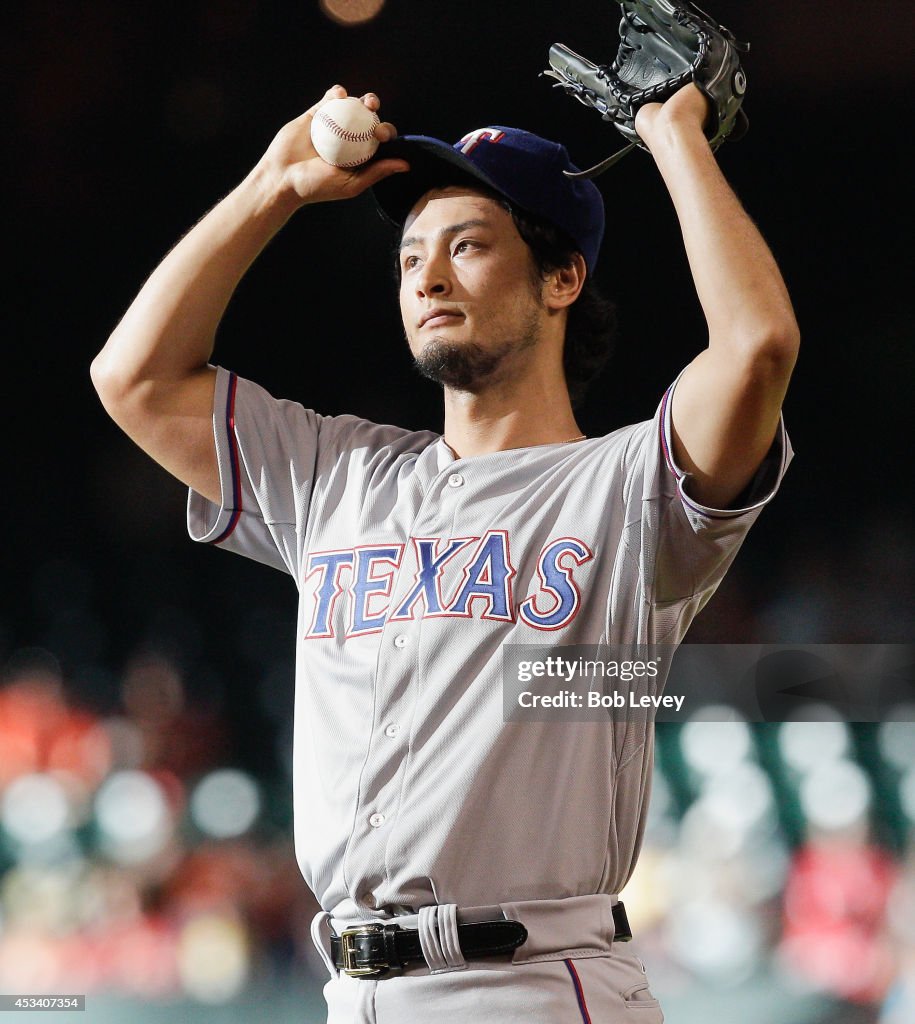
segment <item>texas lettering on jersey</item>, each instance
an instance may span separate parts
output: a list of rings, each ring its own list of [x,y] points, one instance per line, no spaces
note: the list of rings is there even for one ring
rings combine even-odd
[[[382,631],[386,623],[432,617],[479,618],[509,623],[520,620],[537,630],[552,631],[564,628],[576,617],[581,605],[581,593],[575,577],[578,568],[595,557],[585,542],[568,536],[550,540],[539,553],[535,575],[517,606],[515,595],[517,569],[512,565],[508,531],[491,529],[481,538],[412,538],[410,544],[386,543],[311,553],[307,561],[302,594],[312,593],[313,613],[305,639],[337,638],[341,621],[345,623],[344,639]],[[392,601],[395,582],[406,573],[411,587]],[[338,602],[346,605],[341,619]]]

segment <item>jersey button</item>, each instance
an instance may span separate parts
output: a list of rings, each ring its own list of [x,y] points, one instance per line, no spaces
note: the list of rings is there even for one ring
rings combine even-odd
[[[398,648],[405,648],[409,643],[409,637],[405,635],[401,634],[394,637],[394,645]]]
[[[385,822],[386,818],[384,814],[377,812],[369,816],[369,823],[372,828],[380,828]]]
[[[464,477],[460,474],[456,473],[449,476],[448,481],[449,486],[456,488],[462,486],[464,482]]]
[[[384,731],[385,735],[389,738],[393,738],[397,736],[400,730],[399,724],[395,723],[391,723],[386,726]]]

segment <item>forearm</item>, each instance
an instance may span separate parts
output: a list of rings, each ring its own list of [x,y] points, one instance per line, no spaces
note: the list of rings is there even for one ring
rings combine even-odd
[[[148,381],[174,382],[185,378],[205,366],[212,354],[217,327],[240,280],[260,252],[293,212],[295,205],[269,185],[267,174],[259,164],[249,176],[194,226],[152,273],[92,365],[92,373],[97,385],[106,383],[109,388],[126,389]]]
[[[708,324],[711,346],[724,345],[739,351],[763,352],[792,361],[797,347],[797,325],[784,281],[768,246],[725,179],[704,137],[694,126],[661,125],[652,136],[651,151],[676,209],[696,290]]]

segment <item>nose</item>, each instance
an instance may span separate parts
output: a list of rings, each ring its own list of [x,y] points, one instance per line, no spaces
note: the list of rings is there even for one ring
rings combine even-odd
[[[427,297],[448,294],[451,289],[451,284],[449,272],[449,260],[443,254],[430,252],[416,277],[415,286],[418,297]]]

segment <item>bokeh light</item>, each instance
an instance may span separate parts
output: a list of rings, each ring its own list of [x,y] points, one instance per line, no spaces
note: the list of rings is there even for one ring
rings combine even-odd
[[[103,838],[103,845],[109,855],[123,863],[141,862],[154,856],[163,848],[170,835],[172,822],[165,794],[158,782],[146,773],[138,771],[123,771],[112,774],[101,786],[97,795],[95,809],[98,826]]]
[[[671,948],[678,960],[698,974],[725,984],[737,984],[757,968],[762,957],[763,938],[759,924],[756,920],[723,901],[705,899],[684,903],[672,918],[669,929]]]
[[[684,725],[681,735],[681,744],[684,758],[691,767],[704,775],[727,774],[750,755],[752,748],[752,738],[747,724],[742,721],[706,720],[713,716],[708,708],[702,711],[703,719],[690,721]]]
[[[756,763],[745,762],[734,767],[729,774],[716,776],[706,782],[699,797],[685,813],[681,826],[681,843],[685,849],[693,851],[696,856],[718,861],[736,856],[750,841],[773,831],[776,819],[774,798],[769,778]]]
[[[248,775],[235,769],[224,769],[210,773],[199,782],[191,797],[190,810],[193,821],[200,830],[216,838],[227,838],[240,836],[252,826],[260,811],[261,801],[257,783]]]
[[[102,726],[107,734],[111,751],[112,767],[116,769],[136,769],[143,763],[144,751],[143,734],[139,727],[133,722],[122,716],[112,716],[104,721]]]
[[[847,760],[838,760],[821,764],[812,770],[801,783],[800,792],[801,805],[809,824],[813,827],[831,831],[844,829],[861,821],[867,813],[871,799],[871,787],[867,776],[859,766]]]
[[[208,1003],[226,1003],[240,993],[247,978],[249,966],[248,942],[244,928],[235,918],[218,914],[205,914],[193,918],[186,923],[181,932],[178,949],[178,967],[183,986],[187,992],[200,1001]]]
[[[915,825],[915,765],[901,779],[899,785],[899,796],[901,807],[909,822]]]
[[[800,772],[807,772],[823,761],[834,761],[844,756],[848,751],[850,743],[849,731],[846,723],[836,720],[828,720],[829,714],[828,709],[824,709],[824,720],[791,721],[782,724],[779,730],[778,738],[780,753],[786,764]]]
[[[892,718],[880,724],[878,731],[878,745],[882,758],[899,771],[904,771],[915,766],[915,705],[903,705],[894,708]]]
[[[339,24],[350,26],[364,24],[377,16],[384,6],[385,0],[320,0],[320,8],[329,18]]]
[[[55,838],[68,827],[69,819],[69,804],[66,791],[59,780],[47,774],[36,773],[21,776],[10,784],[3,795],[1,812],[3,828],[13,839],[25,845],[44,843]]]
[[[748,832],[762,823],[773,815],[775,808],[771,782],[761,767],[754,763],[746,762],[736,766],[729,774],[716,776],[706,784],[701,798],[707,806],[710,816],[723,824],[727,823],[743,832]]]

